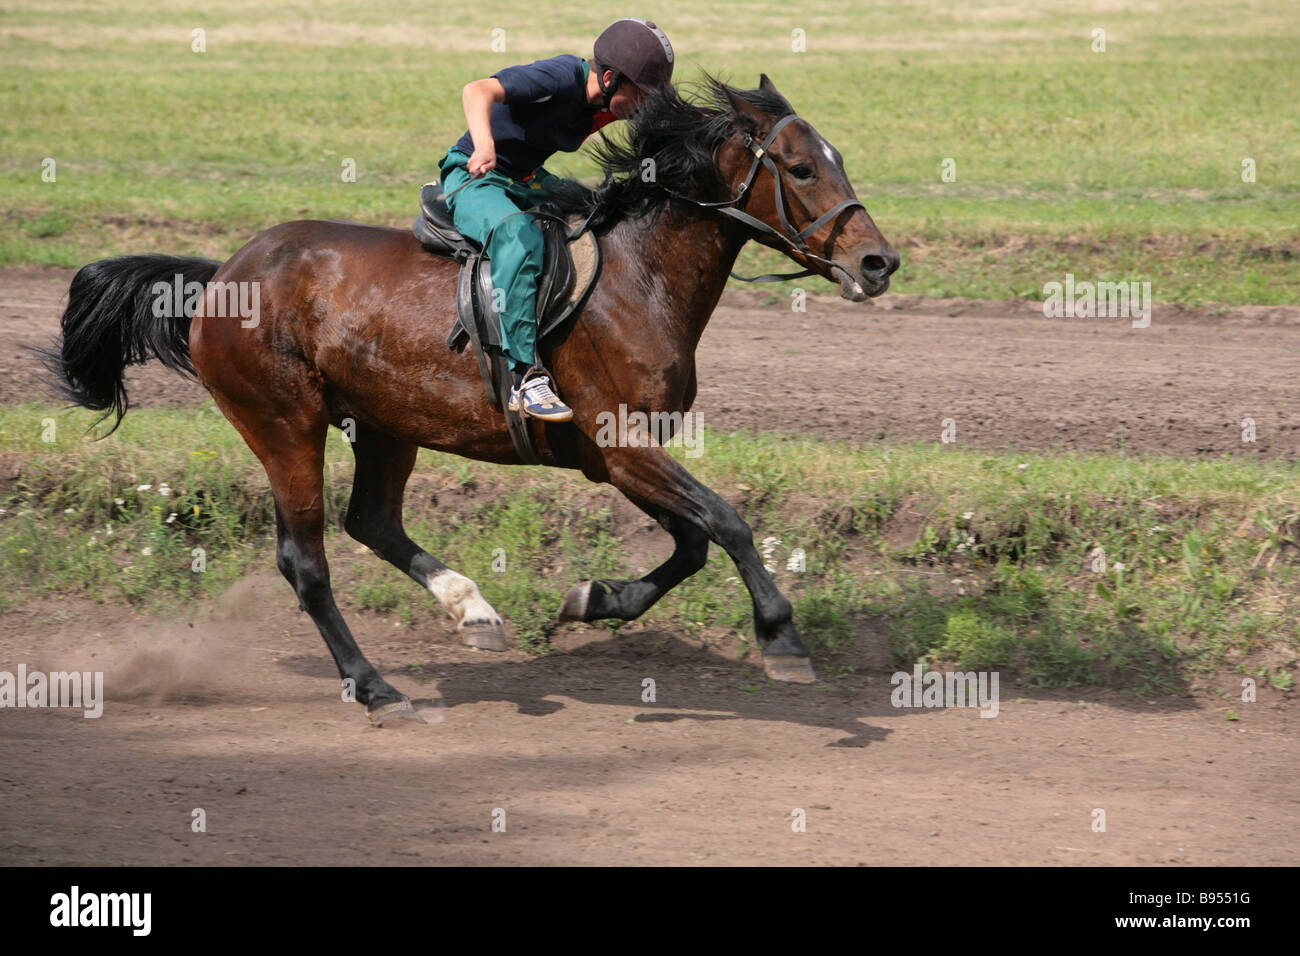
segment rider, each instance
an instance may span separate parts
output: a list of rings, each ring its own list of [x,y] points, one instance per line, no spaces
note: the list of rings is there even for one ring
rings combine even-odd
[[[569,421],[573,412],[553,393],[547,372],[536,364],[536,293],[543,266],[543,236],[531,215],[510,215],[543,200],[565,182],[541,166],[556,150],[576,151],[587,137],[609,122],[629,117],[649,91],[670,88],[674,52],[665,34],[650,21],[626,17],[613,23],[596,40],[590,61],[568,54],[507,68],[463,87],[463,105],[469,129],[439,163],[444,193],[456,192],[446,200],[458,231],[486,246],[494,288],[504,291],[504,308],[499,310],[504,351],[514,372],[508,409],[548,421]]]

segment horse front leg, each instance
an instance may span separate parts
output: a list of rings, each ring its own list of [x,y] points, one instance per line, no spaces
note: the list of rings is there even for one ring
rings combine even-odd
[[[666,563],[642,581],[654,578],[670,587],[703,566],[706,551],[698,546],[699,534],[721,546],[733,560],[753,602],[756,637],[763,652],[765,673],[774,680],[809,684],[815,680],[808,653],[796,630],[791,603],[781,594],[756,551],[751,528],[727,502],[697,480],[660,446],[602,449],[608,481],[629,497],[671,517],[669,531],[687,526],[697,529],[694,539],[685,531],[691,550],[685,553],[678,537],[678,549]],[[654,592],[641,590],[639,582],[628,582],[610,595],[596,594],[600,581],[584,585],[587,595],[582,620],[592,620],[593,609],[607,608]],[[630,591],[626,599],[618,592]]]
[[[630,498],[632,502],[661,524],[674,538],[675,550],[666,561],[642,578],[630,580],[600,580],[584,582],[572,587],[565,597],[559,616],[559,620],[589,622],[602,619],[632,620],[638,618],[670,590],[703,567],[706,562],[709,538],[700,527],[647,501]]]

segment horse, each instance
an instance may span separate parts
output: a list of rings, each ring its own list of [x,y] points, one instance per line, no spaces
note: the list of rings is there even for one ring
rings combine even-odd
[[[345,683],[373,721],[416,713],[408,698],[387,682],[362,653],[334,600],[324,545],[323,453],[329,428],[351,425],[355,472],[343,529],[425,588],[449,611],[464,644],[492,651],[508,648],[504,622],[472,582],[410,540],[403,527],[403,493],[420,447],[494,463],[521,464],[501,412],[487,401],[471,351],[452,352],[444,342],[456,318],[457,262],[431,253],[407,230],[341,221],[298,220],[277,225],[255,236],[226,261],[156,254],[118,257],[87,264],[72,279],[58,343],[44,355],[60,392],[74,404],[116,416],[109,435],[128,410],[124,368],[153,359],[201,383],[265,468],[274,502],[277,566],[319,630]],[[742,246],[751,239],[781,251],[810,274],[838,282],[841,296],[855,303],[884,292],[900,260],[853,191],[840,155],[762,74],[758,89],[742,90],[706,74],[694,97],[672,90],[652,95],[628,121],[626,137],[593,143],[604,182],[557,199],[566,212],[585,214],[601,248],[603,269],[582,308],[538,349],[574,412],[571,423],[528,422],[542,465],[579,470],[590,481],[612,485],[671,534],[675,548],[668,559],[640,579],[577,582],[563,597],[560,621],[633,620],[706,563],[709,541],[727,551],[752,599],[755,633],[768,677],[805,684],[816,679],[787,598],[779,591],[755,550],[751,529],[735,510],[648,436],[629,434],[624,444],[596,440],[602,414],[623,405],[651,421],[680,421],[696,398],[695,351]],[[174,315],[157,308],[153,286],[181,281],[205,292]],[[214,290],[257,289],[256,318],[230,318]]]

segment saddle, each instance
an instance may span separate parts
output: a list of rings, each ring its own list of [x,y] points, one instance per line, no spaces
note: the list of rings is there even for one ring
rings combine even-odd
[[[458,232],[443,197],[439,182],[425,183],[420,192],[421,215],[415,220],[412,232],[428,252],[452,258],[461,264],[457,288],[457,319],[447,339],[447,346],[458,354],[471,344],[488,400],[505,414],[508,429],[518,455],[528,464],[541,464],[532,441],[531,429],[521,412],[509,412],[507,406],[513,377],[502,348],[502,336],[491,277],[490,259],[476,241]],[[582,217],[562,218],[554,205],[544,203],[525,211],[534,214],[544,239],[544,265],[538,286],[536,314],[538,325],[536,346],[539,358],[546,339],[580,308],[599,274],[600,260],[599,245]]]

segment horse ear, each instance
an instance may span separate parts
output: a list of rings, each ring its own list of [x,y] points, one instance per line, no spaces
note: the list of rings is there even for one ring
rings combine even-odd
[[[794,112],[793,108],[789,102],[777,89],[765,72],[760,75],[760,82],[759,89],[779,97],[786,106],[789,107],[791,112]]]
[[[724,91],[733,111],[738,119],[747,120],[756,125],[761,123],[763,119],[763,114],[745,98],[738,95],[729,87],[724,87]]]

